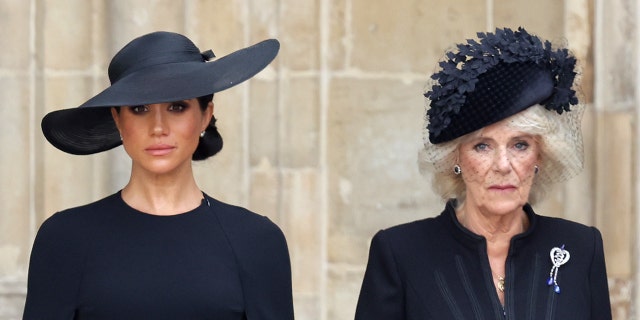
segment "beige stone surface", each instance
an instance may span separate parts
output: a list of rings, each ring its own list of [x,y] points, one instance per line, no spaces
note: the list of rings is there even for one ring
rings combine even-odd
[[[282,175],[282,184],[281,215],[279,222],[283,229],[287,238],[291,256],[292,274],[294,290],[299,293],[316,294],[322,289],[322,278],[308,276],[322,274],[324,263],[323,246],[322,241],[324,236],[322,227],[325,222],[320,210],[320,177],[315,170],[302,170],[286,170]]]
[[[421,94],[422,81],[405,82],[382,79],[365,80],[345,78],[334,80],[330,92],[330,106],[328,114],[328,160],[330,173],[328,180],[329,214],[329,261],[359,265],[366,261],[368,242],[375,231],[388,226],[437,214],[441,209],[441,203],[431,195],[428,182],[417,170],[418,151],[421,146],[423,101]]]
[[[282,16],[283,0],[249,0],[245,1],[234,1],[236,6],[241,6],[241,11],[240,22],[242,26],[241,33],[237,36],[243,36],[252,44],[264,39],[276,37],[280,39],[283,38],[279,31],[284,19],[290,19],[290,17]],[[307,3],[314,0],[306,0],[301,3]]]
[[[564,28],[568,42],[568,46],[577,59],[578,69],[579,87],[582,94],[580,98],[583,103],[588,103],[592,107],[594,91],[593,87],[594,85],[594,38],[592,34],[592,28],[594,21],[594,1],[584,0],[569,0],[565,2],[565,19]]]
[[[335,264],[331,264],[328,270],[326,307],[325,316],[321,319],[354,319],[355,311],[362,279],[362,274],[364,273],[364,269],[354,267],[347,265]]]
[[[53,72],[62,70],[80,72],[90,69],[92,62],[91,55],[92,31],[90,20],[93,13],[92,1],[76,0],[70,0],[66,2],[64,6],[59,5],[59,1],[47,0],[44,4],[45,11],[43,36],[45,40],[43,49],[45,53],[47,66]],[[68,9],[73,7],[73,11]]]
[[[634,287],[633,282],[626,278],[609,277],[609,284],[611,307],[614,318],[612,319],[636,319],[632,310],[632,303]]]
[[[246,137],[243,111],[245,107],[243,102],[248,84],[244,83],[230,89],[217,93],[214,97],[214,114],[218,120],[216,124],[223,139],[223,149],[211,159],[194,163],[194,171],[198,182],[203,190],[219,200],[233,204],[246,205],[248,197],[247,183],[250,173],[246,165],[247,150],[245,141]]]
[[[566,43],[566,34],[564,33],[565,15],[564,16],[565,6],[564,1],[546,0],[531,1],[523,0],[492,0],[493,12],[493,21],[494,27],[509,27],[514,29],[520,27],[524,27],[528,31],[549,40],[553,43]]]
[[[351,23],[347,26],[352,34],[351,64],[353,68],[374,73],[385,72],[413,72],[426,73],[435,69],[435,62],[443,56],[445,50],[455,43],[475,35],[475,31],[483,30],[486,22],[485,3],[481,1],[470,0],[448,1],[403,1],[385,0],[381,1],[353,0],[347,2],[351,7],[351,17],[347,20]]]
[[[279,5],[280,9],[281,23],[279,27],[279,31],[283,35],[280,39],[284,48],[283,52],[280,56],[281,60],[286,63],[286,68],[295,71],[307,71],[319,69],[319,57],[321,53],[319,49],[320,41],[320,34],[318,31],[319,21],[319,0],[309,0],[305,1],[293,0],[282,0]]]
[[[163,0],[138,0],[134,1],[124,0],[112,0],[106,2],[109,18],[108,24],[109,24],[107,39],[111,40],[112,48],[121,48],[133,38],[150,32],[159,30],[166,31],[185,32],[185,1]]]
[[[598,158],[595,179],[599,186],[595,201],[596,213],[596,225],[603,233],[604,246],[607,254],[608,274],[613,277],[620,278],[630,277],[635,263],[629,260],[629,256],[633,253],[632,235],[634,234],[633,223],[635,219],[633,211],[633,176],[629,173],[634,171],[633,158],[633,149],[629,147],[628,142],[633,141],[635,136],[634,119],[636,115],[626,112],[607,112],[600,115],[597,129],[600,133],[598,141]]]
[[[322,20],[323,27],[317,32],[322,36],[324,33],[325,37],[321,37],[321,41],[325,41],[328,43],[320,48],[322,57],[325,61],[326,67],[333,71],[342,70],[349,66],[351,55],[353,35],[351,31],[351,6],[347,6],[348,0],[336,0],[332,1],[321,1],[320,10],[326,11],[325,16]]]
[[[294,303],[295,313],[296,319],[322,319],[322,304],[319,295],[316,294],[298,293],[293,298]]]
[[[239,49],[246,39],[241,37],[245,18],[243,11],[243,5],[237,1],[221,1],[198,0],[184,2],[185,10],[185,15],[190,18],[185,21],[186,29],[191,40],[203,50],[212,49],[215,54],[220,57],[233,51]],[[179,1],[174,1],[179,5]]]
[[[282,201],[280,192],[280,186],[282,182],[282,176],[278,168],[265,161],[259,166],[253,169],[250,176],[251,180],[249,186],[250,190],[248,208],[257,213],[268,217],[273,221],[280,224],[280,208]]]
[[[607,110],[633,109],[637,112],[637,100],[638,45],[630,45],[630,41],[637,38],[638,31],[637,24],[637,10],[639,10],[637,1],[631,0],[612,0],[601,4],[597,9],[597,16],[602,22],[599,26],[600,37],[599,49],[596,58],[597,67],[600,72],[598,81],[600,85],[595,92],[600,103],[598,107]]]
[[[282,84],[281,93],[281,102],[279,110],[279,136],[280,150],[279,155],[280,163],[283,167],[292,168],[318,167],[320,159],[320,115],[318,86],[319,81],[316,76],[310,77],[293,77]],[[267,140],[270,136],[263,136]]]
[[[0,278],[23,273],[28,261],[29,246],[31,242],[29,230],[30,226],[32,209],[30,205],[32,200],[30,196],[31,178],[30,173],[32,168],[30,161],[30,132],[34,127],[30,125],[32,113],[25,107],[23,112],[16,106],[29,106],[29,82],[27,77],[21,75],[13,77],[0,77],[0,93],[3,103],[6,107],[0,109],[0,117],[5,122],[0,128],[0,143],[3,147],[3,152],[0,152],[0,199],[1,206],[0,213]]]
[[[16,0],[4,1],[0,2],[0,20],[3,27],[0,30],[0,47],[4,51],[0,55],[0,68],[3,70],[14,70],[23,72],[27,71],[31,62],[30,55],[28,54],[30,46],[30,25],[32,21],[30,19],[30,7],[27,2]]]
[[[251,103],[244,111],[248,119],[245,130],[248,131],[248,145],[249,161],[251,166],[258,166],[265,161],[272,165],[276,166],[280,164],[281,143],[279,139],[281,135],[280,128],[282,114],[280,106],[281,96],[278,85],[271,82],[251,80],[250,99],[256,103]],[[269,73],[275,73],[273,67]],[[239,105],[233,107],[242,108],[243,106]],[[281,59],[277,58],[279,64]]]
[[[443,204],[431,191],[428,178],[420,175],[417,164],[422,134],[425,84],[446,50],[479,32],[505,26],[522,26],[557,43],[568,41],[580,64],[581,96],[587,105],[584,121],[585,169],[578,177],[554,187],[548,199],[535,208],[541,214],[566,218],[598,227],[603,233],[614,319],[636,319],[640,309],[638,261],[638,168],[640,98],[638,92],[638,4],[633,0],[594,1],[584,0],[496,0],[424,1],[402,0],[243,0],[221,1],[199,0],[9,0],[0,2],[0,101],[4,102],[0,114],[5,123],[0,129],[0,272],[0,320],[19,319],[24,301],[28,257],[36,228],[53,212],[99,199],[123,187],[128,180],[130,161],[122,148],[97,155],[79,157],[65,154],[46,143],[39,129],[40,119],[48,111],[76,106],[108,86],[107,67],[112,55],[132,38],[157,29],[186,33],[202,50],[211,49],[219,57],[267,38],[278,38],[283,46],[276,60],[252,80],[215,95],[215,112],[225,145],[221,153],[206,161],[193,164],[200,188],[220,200],[245,207],[266,216],[279,225],[287,237],[291,259],[296,319],[339,320],[353,318],[371,238],[379,229],[439,214]]]
[[[24,306],[24,296],[26,293],[25,282],[17,280],[13,278],[0,278],[0,319],[6,320],[22,319],[22,313]]]

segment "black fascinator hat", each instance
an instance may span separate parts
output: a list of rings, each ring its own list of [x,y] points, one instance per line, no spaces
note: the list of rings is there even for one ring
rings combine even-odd
[[[127,106],[177,101],[205,96],[230,88],[252,77],[266,67],[276,56],[279,50],[279,42],[274,39],[269,39],[214,60],[213,52],[209,50],[202,52],[186,37],[180,34],[169,32],[155,32],[133,39],[113,57],[108,70],[111,86],[76,108],[66,109],[50,112],[42,120],[42,129],[46,138],[53,146],[67,153],[82,155],[97,153],[113,148],[121,144],[119,133],[112,118],[109,107]]]
[[[553,49],[550,41],[544,41],[521,28],[516,31],[506,28],[496,29],[495,33],[477,33],[479,41],[469,40],[465,43],[457,45],[458,52],[447,52],[445,60],[439,63],[440,71],[432,75],[435,85],[423,95],[430,99],[430,107],[427,111],[429,142],[436,144],[449,141],[502,120],[534,105],[539,104],[551,111],[561,114],[566,111],[571,111],[571,106],[577,104],[578,100],[572,86],[576,73],[574,69],[577,60],[565,49]]]

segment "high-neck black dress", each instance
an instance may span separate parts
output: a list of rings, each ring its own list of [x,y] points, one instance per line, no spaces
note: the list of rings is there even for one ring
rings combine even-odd
[[[199,207],[191,211],[171,216],[156,216],[140,212],[128,206],[122,199],[119,192],[95,203],[57,213],[43,223],[36,238],[31,255],[24,319],[216,319],[221,320],[244,319],[293,319],[290,264],[285,238],[279,228],[266,218],[239,207],[228,205],[206,196]]]
[[[449,202],[439,216],[397,226],[377,232],[372,241],[367,268],[362,285],[355,318],[359,320],[426,320],[430,319],[483,320],[524,320],[557,319],[604,320],[611,319],[611,313],[601,233],[595,228],[557,218],[544,217],[535,214],[529,205],[523,207],[531,223],[527,231],[512,238],[506,264],[504,307],[500,302],[495,288],[486,250],[486,239],[466,229],[457,221],[453,202]],[[556,294],[553,285],[547,285],[553,266],[550,253],[554,247],[562,248],[570,252],[569,261],[559,267],[556,280],[561,292]]]

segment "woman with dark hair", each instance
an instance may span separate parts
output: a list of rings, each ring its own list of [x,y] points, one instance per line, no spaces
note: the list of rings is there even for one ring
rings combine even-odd
[[[42,119],[43,133],[49,142],[62,151],[73,154],[92,154],[108,150],[122,144],[132,163],[130,180],[121,191],[96,202],[56,213],[43,223],[34,242],[30,263],[24,319],[293,319],[290,262],[285,238],[279,228],[266,218],[242,208],[223,203],[203,193],[196,184],[192,168],[192,160],[204,160],[220,151],[223,143],[213,116],[213,94],[249,79],[269,64],[277,54],[280,44],[275,40],[267,40],[216,60],[211,51],[201,52],[186,36],[168,32],[155,32],[134,39],[115,55],[108,68],[111,86],[78,107],[51,112]]]
[[[424,164],[433,174],[433,187],[447,204],[440,215],[379,231],[373,238],[355,317],[359,320],[450,319],[611,319],[611,314],[602,239],[598,229],[562,219],[542,216],[535,213],[532,206],[539,202],[551,185],[575,176],[583,167],[580,121],[583,111],[573,89],[575,60],[566,49],[557,49],[521,28],[515,31],[506,28],[490,33],[478,33],[479,41],[471,40],[457,46],[458,52],[448,52],[440,70],[432,76],[433,84],[425,96],[430,100],[426,121]]]

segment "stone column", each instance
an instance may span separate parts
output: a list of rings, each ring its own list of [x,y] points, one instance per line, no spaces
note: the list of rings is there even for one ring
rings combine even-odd
[[[633,244],[637,233],[633,208],[637,206],[638,199],[634,199],[633,172],[637,172],[638,168],[633,150],[633,141],[637,139],[637,85],[637,24],[636,19],[637,2],[630,0],[618,0],[614,1],[596,1],[595,14],[594,36],[595,76],[594,98],[595,114],[594,119],[596,136],[595,147],[595,204],[595,224],[602,231],[605,247],[613,312],[616,319],[626,319],[631,317],[631,297],[633,278],[632,268],[637,264],[637,258],[632,258],[634,253]]]
[[[96,70],[94,62],[93,29],[92,15],[94,2],[89,1],[76,0],[70,1],[64,6],[56,5],[55,1],[42,1],[38,8],[42,13],[42,27],[35,31],[42,44],[40,51],[43,55],[42,60],[43,88],[38,93],[41,97],[36,122],[40,122],[45,113],[60,109],[77,107],[94,93]],[[93,199],[93,174],[94,158],[73,156],[62,152],[45,141],[38,127],[34,133],[41,149],[42,173],[36,181],[42,188],[44,194],[35,201],[42,204],[42,210],[38,211],[36,225],[55,212],[73,206],[84,204]]]
[[[36,163],[35,137],[33,133],[39,125],[34,123],[36,112],[34,89],[39,84],[36,42],[34,37],[35,25],[31,17],[35,14],[34,7],[27,1],[0,2],[0,11],[2,15],[0,22],[0,45],[3,49],[0,59],[0,100],[2,104],[0,115],[3,123],[0,127],[0,144],[3,148],[0,156],[0,319],[17,319],[21,316],[26,288],[26,273],[29,256],[29,248],[32,240],[36,207],[33,203],[37,190],[34,186]]]

